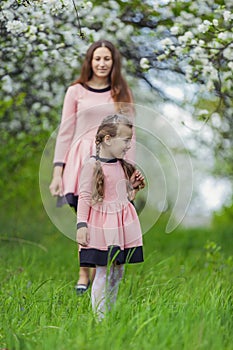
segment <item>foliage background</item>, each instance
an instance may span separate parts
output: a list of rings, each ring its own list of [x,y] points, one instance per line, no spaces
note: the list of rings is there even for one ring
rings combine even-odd
[[[1,35],[0,100],[0,149],[1,174],[0,178],[1,262],[1,289],[2,321],[0,339],[1,346],[11,349],[62,349],[79,347],[85,349],[101,346],[116,349],[126,344],[128,348],[153,349],[156,343],[158,349],[190,349],[190,343],[194,344],[192,349],[231,349],[232,309],[232,296],[230,292],[232,281],[232,250],[231,246],[233,209],[232,202],[232,99],[233,41],[232,24],[233,18],[231,1],[133,1],[90,1],[76,2],[85,39],[81,39],[73,2],[68,0],[32,1],[2,0],[0,6]],[[147,261],[139,270],[129,269],[119,297],[119,307],[126,299],[133,300],[121,317],[117,312],[113,313],[101,329],[91,315],[88,296],[81,304],[71,292],[77,274],[76,260],[76,246],[58,233],[47,217],[42,204],[38,182],[40,158],[50,134],[58,125],[66,86],[77,77],[84,53],[91,42],[105,36],[119,47],[123,57],[123,66],[138,102],[142,101],[150,106],[163,109],[165,104],[179,109],[179,126],[189,125],[202,131],[196,134],[192,129],[187,136],[195,141],[190,148],[192,155],[198,158],[202,149],[204,158],[211,158],[211,166],[207,170],[209,175],[228,180],[230,198],[214,216],[208,228],[185,229],[181,227],[170,236],[163,234],[169,213],[164,213],[145,238],[145,250]],[[179,88],[182,92],[180,99],[168,89]],[[86,323],[77,334],[80,316]],[[117,319],[119,339],[117,343],[114,333]],[[59,336],[51,334],[50,329],[60,329]],[[76,314],[77,302],[79,309],[77,319]],[[190,333],[194,325],[193,338]],[[54,278],[53,283],[45,282]],[[123,332],[126,323],[127,331]]]

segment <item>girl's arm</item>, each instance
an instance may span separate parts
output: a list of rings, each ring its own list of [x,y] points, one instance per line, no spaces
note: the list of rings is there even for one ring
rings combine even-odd
[[[144,176],[142,174],[139,170],[135,170],[130,179],[130,182],[133,189],[131,192],[130,196],[130,200],[134,200],[138,191],[141,189],[143,189],[145,186]]]
[[[91,158],[83,167],[81,172],[79,189],[79,193],[77,213],[77,242],[82,245],[87,245],[89,240],[88,233],[88,219],[92,201],[92,187],[93,175],[95,160]]]
[[[81,245],[82,246],[87,246],[89,242],[89,238],[88,229],[87,227],[80,227],[77,231],[76,239],[77,243]]]

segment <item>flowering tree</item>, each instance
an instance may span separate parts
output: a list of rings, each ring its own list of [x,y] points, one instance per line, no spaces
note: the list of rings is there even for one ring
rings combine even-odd
[[[174,23],[170,27],[167,36],[160,41],[160,47],[156,60],[160,62],[171,62],[174,68],[184,74],[186,81],[193,83],[198,83],[198,100],[194,101],[194,116],[201,118],[212,127],[215,137],[210,141],[209,148],[214,146],[216,158],[219,160],[217,172],[223,175],[233,175],[232,161],[233,151],[233,125],[232,112],[233,82],[232,78],[233,70],[233,6],[231,1],[209,1],[205,2],[199,1],[185,1],[180,3],[180,11],[177,3],[171,2],[170,9],[176,16]],[[208,102],[212,99],[212,103]]]
[[[0,69],[1,101],[0,121],[2,130],[21,138],[29,134],[39,134],[43,130],[51,130],[58,123],[65,90],[67,86],[78,74],[83,55],[92,41],[105,37],[114,42],[127,60],[126,68],[129,73],[143,79],[164,99],[168,99],[162,81],[171,82],[174,86],[178,77],[193,85],[196,96],[181,102],[194,113],[194,117],[203,118],[216,132],[215,144],[217,152],[222,151],[225,157],[232,157],[232,100],[233,40],[232,26],[233,18],[231,0],[192,1],[188,0],[134,1],[111,0],[107,1],[91,1],[75,2],[71,0],[3,0],[0,5],[1,37],[1,60],[2,64]],[[84,40],[81,33],[85,34]]]

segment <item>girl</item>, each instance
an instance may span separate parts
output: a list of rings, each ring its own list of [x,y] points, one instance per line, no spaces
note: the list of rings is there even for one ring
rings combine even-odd
[[[105,312],[116,299],[119,283],[122,277],[124,263],[135,263],[143,261],[142,242],[142,235],[139,220],[135,208],[131,202],[138,190],[144,187],[144,177],[135,167],[123,159],[125,153],[129,150],[132,137],[132,124],[127,117],[115,113],[105,118],[99,127],[96,136],[96,156],[90,158],[83,167],[80,180],[77,222],[77,241],[81,247],[80,252],[80,266],[96,266],[96,273],[92,287],[92,302],[93,310],[97,313],[99,320],[103,317]],[[107,268],[110,263],[110,271],[107,275]]]
[[[94,146],[94,139],[98,126],[102,120],[103,116],[122,110],[133,103],[132,95],[128,86],[121,72],[121,60],[120,53],[111,42],[105,40],[101,40],[92,44],[87,51],[81,70],[81,76],[69,87],[65,96],[61,122],[55,148],[53,177],[50,187],[50,191],[53,196],[58,196],[58,206],[67,203],[76,210],[78,197],[78,191],[80,172],[86,158],[93,154]],[[89,285],[89,269],[81,266],[78,281],[76,287],[77,295],[86,291]],[[134,112],[131,106],[129,113]],[[133,154],[128,156],[134,158]]]

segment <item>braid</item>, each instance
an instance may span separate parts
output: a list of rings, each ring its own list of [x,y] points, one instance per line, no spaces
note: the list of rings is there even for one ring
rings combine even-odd
[[[132,191],[133,188],[129,180],[136,169],[132,164],[123,159],[119,159],[120,162],[125,174],[127,181],[127,189],[129,195],[130,191]]]
[[[136,169],[132,164],[123,159],[119,159],[120,162],[124,171],[126,178],[129,180],[132,175]]]
[[[98,134],[96,137],[96,162],[93,175],[93,189],[92,194],[93,204],[95,204],[95,203],[103,200],[104,194],[104,176],[103,171],[100,160],[99,159],[100,146],[101,142],[99,139]]]

